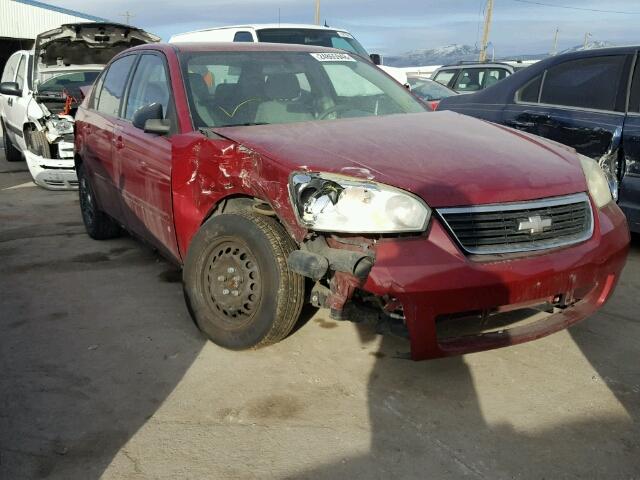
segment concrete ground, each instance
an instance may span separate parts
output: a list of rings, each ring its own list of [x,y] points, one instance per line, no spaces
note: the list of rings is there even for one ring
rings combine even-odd
[[[129,236],[106,242],[92,241],[83,231],[76,192],[48,192],[31,185],[23,163],[9,164],[0,159],[0,479],[54,478],[58,479],[293,478],[477,478],[496,479],[519,478],[640,478],[640,240],[635,237],[629,261],[615,296],[601,312],[573,328],[529,344],[456,358],[415,363],[399,358],[408,348],[402,339],[376,336],[369,328],[329,320],[322,310],[282,343],[256,351],[231,353],[205,341],[190,319],[183,301],[179,271]]]

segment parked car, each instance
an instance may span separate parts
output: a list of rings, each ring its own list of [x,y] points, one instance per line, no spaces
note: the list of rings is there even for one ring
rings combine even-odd
[[[159,41],[159,37],[129,26],[107,23],[86,23],[66,24],[37,36],[34,51],[18,51],[9,58],[3,72],[0,87],[0,121],[3,131],[5,155],[8,161],[20,161],[24,157],[35,183],[47,189],[77,188],[77,180],[73,165],[73,133],[74,115],[83,96],[83,87],[89,87],[107,62],[116,54],[132,46]]]
[[[458,62],[460,63],[440,67],[433,73],[432,78],[436,81],[454,90],[459,93],[472,93],[489,87],[513,74],[515,70],[513,66],[507,63],[494,62],[490,63],[466,62]]]
[[[612,199],[606,179],[596,162],[552,142],[450,112],[429,112],[413,95],[366,60],[343,51],[310,46],[245,43],[227,44],[186,44],[158,44],[132,48],[113,59],[77,112],[75,140],[81,214],[88,234],[97,240],[115,237],[123,227],[146,240],[183,268],[184,291],[197,324],[210,339],[226,348],[241,349],[275,343],[290,334],[305,301],[329,309],[334,319],[359,319],[362,312],[370,312],[408,332],[414,360],[488,349],[531,340],[567,327],[597,310],[611,295],[627,256],[629,233],[624,216]],[[500,311],[517,309],[520,324],[506,323]]]
[[[427,79],[417,79],[413,82],[410,78],[409,83],[412,93],[425,102],[432,111],[436,110],[441,99],[446,98],[453,95],[457,95],[457,92],[433,80]]]
[[[259,24],[228,26],[211,28],[177,34],[170,38],[169,43],[196,42],[261,42],[310,45],[336,48],[359,55],[370,60],[403,85],[407,83],[407,74],[399,68],[382,65],[382,56],[378,54],[369,54],[349,31],[317,25],[301,24]]]
[[[619,186],[619,204],[627,216],[632,231],[640,232],[640,69],[634,60],[639,47],[620,47],[576,52],[550,57],[516,73],[491,89],[459,98],[450,98],[440,103],[438,108],[451,110],[498,123],[544,137],[575,148],[580,153],[598,161],[607,173],[616,195]]]

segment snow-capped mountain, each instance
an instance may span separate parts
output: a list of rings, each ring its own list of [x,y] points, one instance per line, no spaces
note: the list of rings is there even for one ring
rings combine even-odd
[[[414,50],[398,55],[385,57],[384,61],[385,65],[391,66],[402,67],[451,64],[462,61],[477,61],[480,51],[476,48],[468,45],[452,44],[453,45],[444,46],[431,49],[420,49]],[[616,46],[614,43],[606,41],[590,41],[586,47],[583,45],[578,45],[559,52],[560,53],[566,53],[588,49],[603,48]],[[547,57],[550,53],[541,53],[539,54],[531,54],[513,55],[496,57],[496,61],[503,60],[538,60]]]
[[[420,49],[411,51],[395,56],[389,56],[385,57],[385,64],[391,66],[409,66],[432,65],[441,65],[466,60],[477,60],[479,53],[478,49],[469,45],[451,44],[453,45],[444,46],[431,49]]]

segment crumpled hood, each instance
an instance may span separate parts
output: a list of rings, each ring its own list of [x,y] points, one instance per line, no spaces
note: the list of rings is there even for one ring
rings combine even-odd
[[[222,128],[213,129],[216,133],[248,147],[290,170],[324,171],[371,179],[410,191],[420,196],[432,207],[454,206],[521,201],[569,194],[588,190],[577,155],[572,149],[514,130],[451,112],[435,112],[337,120]]]
[[[38,72],[51,70],[62,73],[61,69],[67,68],[71,71],[75,68],[88,66],[101,67],[105,65],[117,54],[131,47],[160,41],[160,37],[140,29],[126,25],[108,22],[84,22],[61,25],[57,28],[39,34],[36,38],[34,49],[35,58],[33,75],[34,79],[38,79]]]

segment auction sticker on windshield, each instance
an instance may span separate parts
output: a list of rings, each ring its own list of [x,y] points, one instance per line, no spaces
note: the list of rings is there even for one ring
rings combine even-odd
[[[325,53],[310,53],[310,55],[319,61],[351,61],[355,62],[356,60],[348,54],[344,53],[338,53],[329,52]]]

